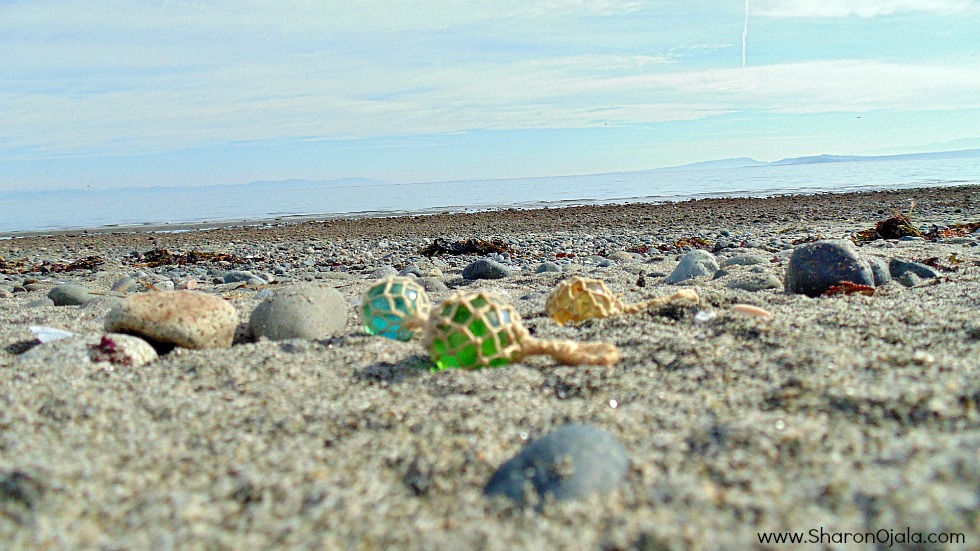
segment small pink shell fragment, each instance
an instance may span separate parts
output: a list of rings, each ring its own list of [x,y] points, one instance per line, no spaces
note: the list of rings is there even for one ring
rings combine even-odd
[[[735,304],[731,306],[731,311],[742,314],[759,317],[772,318],[773,314],[766,310],[759,307],[747,304]]]

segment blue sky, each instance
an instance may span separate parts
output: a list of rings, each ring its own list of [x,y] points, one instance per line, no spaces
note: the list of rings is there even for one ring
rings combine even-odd
[[[744,1],[503,0],[474,2],[420,1],[113,1],[0,0],[0,190],[224,184],[293,178],[326,179],[359,176],[401,182],[577,174],[653,168],[743,155],[762,160],[823,153],[868,154],[980,147],[980,0],[750,0],[747,27]]]

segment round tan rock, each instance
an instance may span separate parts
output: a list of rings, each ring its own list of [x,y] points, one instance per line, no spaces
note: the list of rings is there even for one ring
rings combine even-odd
[[[238,323],[238,313],[232,305],[219,297],[196,291],[164,291],[129,296],[110,310],[105,321],[105,331],[134,334],[152,341],[171,344],[193,349],[220,348],[230,348]]]

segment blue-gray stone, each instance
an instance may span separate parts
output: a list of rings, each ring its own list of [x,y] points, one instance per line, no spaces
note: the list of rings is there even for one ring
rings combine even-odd
[[[923,279],[918,276],[915,272],[911,271],[906,271],[899,276],[894,279],[905,287],[916,287],[923,284]]]
[[[46,297],[33,300],[27,303],[24,307],[31,308],[37,308],[42,307],[55,306],[54,301]]]
[[[610,267],[614,265],[613,261],[609,259],[602,259],[604,260],[600,260],[597,264],[597,267]]]
[[[777,289],[783,286],[781,281],[774,275],[770,273],[748,273],[734,278],[726,284],[726,288],[736,289],[754,292],[770,289]]]
[[[553,262],[545,262],[536,267],[535,273],[547,273],[560,272],[562,271],[561,266]]]
[[[889,268],[889,265],[881,258],[873,256],[870,256],[865,258],[872,272],[875,287],[879,287],[888,284],[892,279]]]
[[[719,267],[715,258],[712,254],[704,250],[697,249],[688,253],[683,257],[678,265],[665,281],[671,284],[680,282],[699,277],[711,277],[718,271]]]
[[[904,261],[893,257],[889,262],[888,268],[891,276],[897,279],[907,272],[911,272],[923,279],[929,279],[938,277],[939,273],[931,267],[920,263],[908,261]]]
[[[802,294],[812,297],[820,296],[831,287],[846,282],[869,286],[874,286],[874,276],[868,263],[859,256],[850,242],[841,240],[826,240],[805,244],[796,248],[791,256],[786,270],[785,283],[785,293]]]
[[[417,278],[425,277],[425,275],[420,268],[414,265],[409,265],[404,268],[398,272],[398,275],[403,276],[403,277],[413,275]]]
[[[249,285],[260,285],[267,284],[267,281],[257,276],[250,271],[240,271],[236,270],[234,271],[230,271],[225,274],[223,279],[224,283],[244,282]]]
[[[448,287],[440,279],[433,277],[424,277],[419,279],[419,282],[428,293],[439,293],[448,292]]]
[[[125,276],[114,283],[111,288],[112,292],[127,293],[133,290],[135,290],[138,284],[138,280],[130,276]]]
[[[71,306],[82,305],[98,296],[92,293],[92,291],[80,285],[69,283],[56,286],[48,292],[47,297],[52,300],[55,306]]]
[[[396,276],[399,274],[398,270],[391,266],[386,265],[378,268],[371,273],[371,278],[376,279],[382,279],[388,277]]]
[[[724,260],[721,264],[721,268],[737,265],[743,266],[754,265],[761,265],[770,264],[769,259],[761,255],[753,254],[736,254]]]
[[[462,277],[469,280],[486,279],[499,279],[509,276],[513,274],[512,270],[493,260],[487,259],[478,259],[465,267],[462,273]]]
[[[549,499],[566,500],[611,490],[622,483],[626,476],[630,462],[624,447],[613,435],[594,426],[573,424],[564,426],[526,446],[519,454],[502,465],[491,478],[484,490],[486,496],[504,495],[522,504],[537,503],[540,509]]]

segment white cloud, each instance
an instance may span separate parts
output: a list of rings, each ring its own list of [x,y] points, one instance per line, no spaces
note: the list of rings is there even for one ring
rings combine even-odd
[[[782,18],[839,17],[856,16],[866,18],[896,14],[902,12],[932,12],[946,15],[961,12],[972,11],[976,12],[980,7],[975,0],[753,0],[751,14],[755,15]]]
[[[959,109],[980,108],[980,64],[956,67],[852,61],[834,61],[695,71],[649,72],[625,77],[588,74],[597,61],[593,57],[529,61],[517,64],[490,63],[415,71],[377,68],[367,73],[349,73],[350,68],[330,58],[308,56],[277,66],[242,65],[174,81],[159,76],[159,87],[86,94],[0,94],[0,127],[15,146],[39,146],[51,154],[97,149],[134,152],[155,151],[239,141],[316,137],[341,139],[450,132],[469,129],[569,128],[694,119],[729,112],[747,110],[802,114],[846,111]],[[606,63],[636,66],[637,60],[609,58]],[[311,66],[331,69],[310,71]]]

